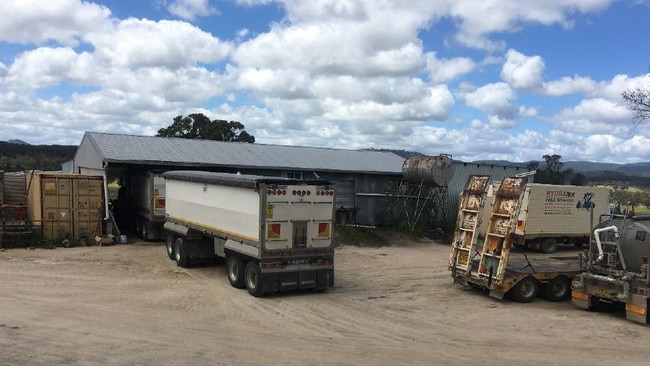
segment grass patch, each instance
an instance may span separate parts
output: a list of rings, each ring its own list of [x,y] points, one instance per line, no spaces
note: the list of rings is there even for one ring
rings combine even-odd
[[[384,236],[380,230],[369,228],[345,226],[337,226],[335,230],[334,242],[335,246],[346,245],[351,245],[367,247],[381,247],[390,245],[390,241]]]

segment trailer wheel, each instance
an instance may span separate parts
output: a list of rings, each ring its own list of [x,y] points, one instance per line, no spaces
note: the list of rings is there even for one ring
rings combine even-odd
[[[250,295],[257,297],[263,296],[263,291],[261,271],[259,264],[255,261],[250,261],[246,264],[245,273],[245,281],[246,287]]]
[[[179,237],[174,241],[174,250],[175,258],[177,265],[184,268],[189,267],[189,257],[187,253],[187,248],[184,242],[183,238]]]
[[[554,238],[547,238],[542,242],[540,247],[540,251],[544,253],[555,253],[557,250],[557,240]]]
[[[524,278],[515,285],[512,289],[512,295],[515,301],[522,303],[528,303],[533,301],[536,297],[538,292],[539,286],[538,281],[534,278],[529,276]]]
[[[143,240],[148,241],[149,239],[149,235],[148,224],[146,220],[143,220],[142,224],[141,225],[141,235]]]
[[[177,237],[176,236],[169,233],[168,233],[166,237],[166,247],[167,253],[170,259],[173,260],[175,259],[174,243]]]
[[[568,299],[571,293],[570,280],[565,276],[559,276],[552,279],[545,285],[544,290],[544,294],[547,300],[554,302],[559,302]]]
[[[142,224],[140,219],[136,219],[136,233],[138,237],[142,238]]]
[[[226,259],[226,269],[228,278],[230,283],[232,287],[239,288],[244,288],[245,286],[244,280],[245,274],[245,263],[239,258],[235,256],[228,255]]]

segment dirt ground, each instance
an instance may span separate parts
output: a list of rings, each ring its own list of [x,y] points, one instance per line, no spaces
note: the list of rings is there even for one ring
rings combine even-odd
[[[230,286],[222,264],[184,269],[167,259],[163,243],[137,243],[124,245],[46,250],[13,249],[0,252],[0,365],[331,365],[618,365],[647,365],[650,359],[650,327],[632,323],[615,313],[593,313],[574,308],[569,302],[553,303],[540,299],[528,304],[490,298],[480,291],[453,286],[447,267],[450,246],[428,241],[406,243],[398,238],[394,246],[377,248],[342,246],[335,252],[336,287],[324,293],[294,292],[258,298]]]

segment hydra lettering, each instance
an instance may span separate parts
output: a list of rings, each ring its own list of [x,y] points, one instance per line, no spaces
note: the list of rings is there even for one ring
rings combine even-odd
[[[556,190],[547,190],[546,192],[546,196],[549,197],[573,197],[575,196],[575,192],[570,191]]]

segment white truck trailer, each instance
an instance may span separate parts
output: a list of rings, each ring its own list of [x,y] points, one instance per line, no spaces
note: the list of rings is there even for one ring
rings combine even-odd
[[[167,236],[167,253],[180,267],[186,267],[198,259],[224,258],[227,275],[231,285],[236,288],[246,288],[251,295],[258,296],[281,290],[302,289],[324,289],[334,286],[334,272],[333,220],[335,196],[335,187],[331,182],[323,180],[303,180],[223,173],[192,171],[171,171],[163,174],[166,182],[166,220],[164,226]]]
[[[164,236],[163,227],[165,219],[165,207],[166,203],[165,192],[165,182],[162,176],[163,171],[150,171],[146,172],[136,172],[131,174],[129,183],[131,186],[135,215],[134,219],[136,231],[138,236],[145,240],[162,240]]]

